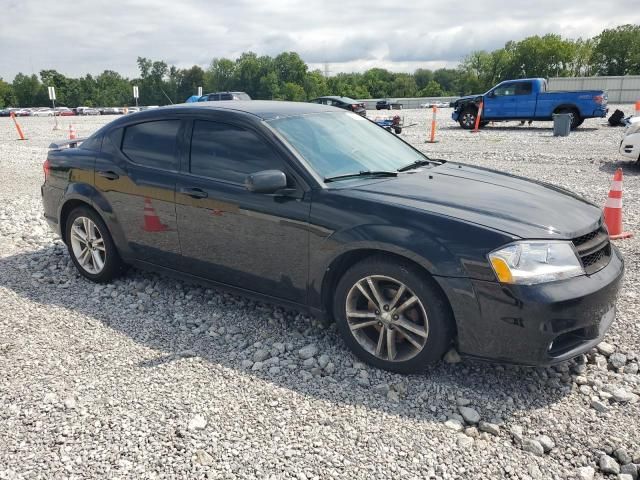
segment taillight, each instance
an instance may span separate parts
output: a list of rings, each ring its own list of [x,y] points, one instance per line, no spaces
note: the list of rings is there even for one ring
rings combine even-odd
[[[50,163],[48,159],[43,163],[43,169],[45,178],[45,182],[48,180],[50,172]]]
[[[599,104],[602,104],[604,99],[602,95],[596,95],[598,96],[594,96],[594,101]]]

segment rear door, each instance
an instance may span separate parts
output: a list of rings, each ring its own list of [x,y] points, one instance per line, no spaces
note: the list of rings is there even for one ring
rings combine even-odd
[[[182,137],[186,123],[178,118],[165,118],[129,124],[122,128],[115,129],[105,136],[101,155],[96,159],[95,182],[97,188],[110,204],[114,221],[120,225],[131,253],[136,259],[173,268],[180,262],[180,249],[175,208],[175,187],[183,145]]]
[[[188,135],[191,140],[190,154],[184,163],[183,171],[177,184],[176,205],[183,260],[181,268],[191,273],[233,286],[300,303],[306,303],[308,264],[308,220],[310,209],[310,200],[301,181],[293,172],[274,141],[254,128],[229,121],[229,114],[216,117],[197,118],[190,124]],[[243,184],[248,174],[270,169],[283,170],[287,176],[289,185],[297,193],[286,196],[267,195],[249,192]]]
[[[519,118],[528,119],[534,118],[536,113],[537,92],[534,92],[533,85],[534,84],[530,81],[516,83],[515,93],[516,95],[516,113]]]

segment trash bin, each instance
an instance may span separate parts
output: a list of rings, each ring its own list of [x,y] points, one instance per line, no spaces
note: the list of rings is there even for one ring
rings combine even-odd
[[[561,114],[553,114],[553,123],[554,121],[553,130],[553,136],[567,136],[570,134],[572,118],[574,116],[570,113],[565,113]]]

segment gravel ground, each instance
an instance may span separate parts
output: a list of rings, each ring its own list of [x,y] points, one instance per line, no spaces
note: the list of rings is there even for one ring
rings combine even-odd
[[[604,344],[587,355],[553,368],[521,368],[474,362],[440,363],[421,376],[397,376],[362,365],[345,349],[333,325],[325,325],[303,314],[134,269],[112,285],[96,286],[77,275],[62,244],[49,231],[41,215],[39,187],[48,143],[67,134],[52,131],[52,118],[20,118],[28,140],[20,143],[9,119],[0,119],[0,402],[0,479],[75,478],[383,478],[496,479],[635,478],[640,460],[640,363],[638,238],[618,242],[627,260],[627,274],[617,317]],[[521,128],[516,122],[488,127],[476,135],[460,129],[448,118],[450,110],[444,109],[439,120],[438,144],[425,144],[430,111],[404,110],[405,123],[418,122],[401,136],[434,157],[476,164],[559,184],[603,205],[614,170],[622,166],[625,174],[625,223],[627,229],[639,233],[640,167],[622,160],[616,151],[623,130],[606,127],[602,119],[588,121],[568,138],[553,138],[549,122]],[[80,137],[89,134],[112,117],[72,118]]]

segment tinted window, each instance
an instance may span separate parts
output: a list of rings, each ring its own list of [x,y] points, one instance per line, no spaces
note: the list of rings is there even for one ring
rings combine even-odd
[[[521,82],[516,84],[515,93],[517,95],[530,95],[532,92],[532,86],[531,82]]]
[[[169,170],[178,170],[177,145],[177,137],[180,126],[180,120],[164,120],[137,124],[126,128],[122,143],[122,151],[135,163],[147,166]]]
[[[508,84],[499,87],[494,90],[495,97],[496,96],[511,96],[515,95],[515,84]]]
[[[206,177],[238,183],[244,183],[246,176],[251,173],[269,169],[282,169],[282,165],[268,145],[253,132],[226,124],[203,121],[195,121],[192,136],[190,168],[191,173]]]
[[[224,93],[220,94],[220,100],[233,100],[233,95],[230,93]]]

